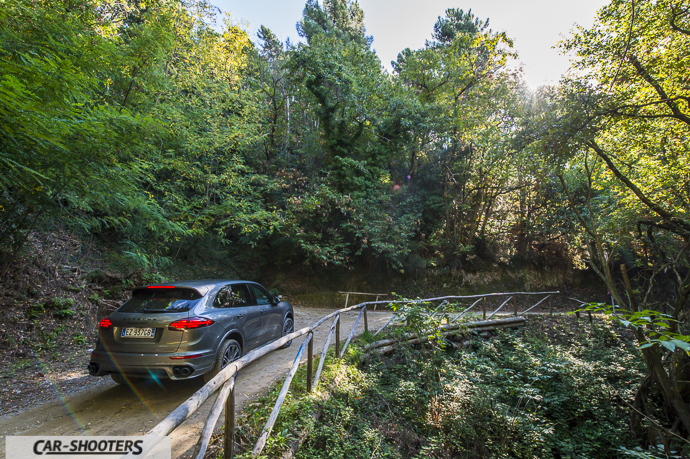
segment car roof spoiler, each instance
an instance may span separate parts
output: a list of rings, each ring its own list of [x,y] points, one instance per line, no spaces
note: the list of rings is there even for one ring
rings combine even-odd
[[[201,298],[208,293],[209,289],[203,286],[194,287],[185,285],[165,284],[161,284],[157,285],[153,285],[137,287],[132,289],[132,293],[149,289],[183,289],[192,290],[199,294]]]

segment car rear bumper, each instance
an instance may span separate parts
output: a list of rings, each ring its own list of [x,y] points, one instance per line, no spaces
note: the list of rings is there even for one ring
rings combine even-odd
[[[213,354],[201,355],[190,353],[186,355],[178,353],[170,354],[145,354],[123,353],[109,353],[101,351],[96,351],[92,353],[88,369],[91,376],[103,376],[113,373],[119,373],[126,376],[139,377],[163,377],[175,380],[192,378],[204,374],[212,369],[215,359]],[[181,357],[194,357],[192,358],[179,358]]]

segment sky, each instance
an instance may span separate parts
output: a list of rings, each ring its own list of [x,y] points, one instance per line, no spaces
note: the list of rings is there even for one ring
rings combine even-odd
[[[374,36],[373,47],[385,68],[390,71],[390,64],[404,48],[418,49],[424,46],[425,40],[430,39],[434,23],[449,8],[471,9],[475,16],[483,20],[489,17],[491,29],[496,32],[505,31],[514,42],[514,47],[519,56],[515,66],[522,66],[526,83],[533,89],[544,84],[555,84],[569,67],[569,58],[560,54],[555,47],[560,40],[571,36],[576,24],[587,28],[591,26],[598,9],[608,2],[603,0],[436,0],[358,0],[364,12],[367,35]],[[243,20],[252,39],[257,42],[256,33],[261,24],[268,27],[284,42],[288,37],[294,44],[300,40],[295,25],[301,18],[305,0],[212,0],[213,4],[232,15],[235,20]]]

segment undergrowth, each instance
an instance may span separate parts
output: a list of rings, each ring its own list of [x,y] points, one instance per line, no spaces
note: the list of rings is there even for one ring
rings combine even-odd
[[[577,323],[573,317],[531,318],[529,326],[517,332],[500,332],[490,340],[475,339],[469,346],[450,348],[400,346],[393,354],[363,356],[361,349],[354,348],[343,361],[331,359],[316,391],[311,396],[305,393],[303,368],[298,374],[264,453],[266,457],[278,456],[292,445],[300,434],[309,434],[295,457],[312,458],[411,458],[415,457],[450,458],[601,458],[620,457],[631,454],[636,445],[628,426],[629,413],[627,407],[644,372],[644,365],[630,337],[610,323],[600,320]],[[249,457],[280,388],[278,384],[265,398],[250,405],[241,420],[237,438],[243,446],[237,457]]]

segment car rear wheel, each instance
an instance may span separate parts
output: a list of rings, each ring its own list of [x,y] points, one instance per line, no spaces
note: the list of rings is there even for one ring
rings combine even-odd
[[[292,318],[288,316],[284,320],[283,328],[283,332],[282,336],[285,336],[293,332],[294,332],[294,322]],[[287,348],[291,345],[292,341],[292,340],[284,344],[281,348]]]
[[[242,356],[242,349],[238,341],[232,339],[228,339],[220,347],[213,369],[203,375],[206,383],[215,377],[226,365],[238,359]]]
[[[116,383],[119,384],[124,384],[126,383],[125,379],[122,374],[118,373],[111,373],[110,375],[112,380]]]

